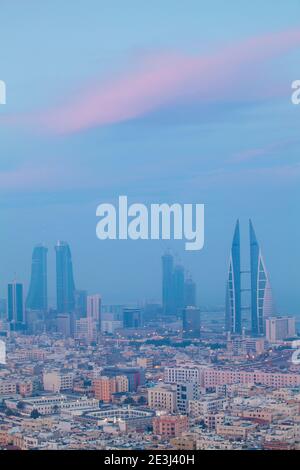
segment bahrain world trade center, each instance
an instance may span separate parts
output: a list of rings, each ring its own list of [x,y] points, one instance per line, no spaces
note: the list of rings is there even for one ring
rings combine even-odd
[[[226,331],[238,334],[242,334],[242,326],[243,320],[242,313],[244,309],[242,303],[242,293],[245,291],[250,291],[251,329],[252,336],[263,335],[265,331],[265,319],[273,314],[273,306],[272,295],[269,278],[258,241],[251,220],[249,220],[250,271],[241,271],[241,264],[240,225],[238,220],[236,224],[231,248],[230,255],[228,274],[226,285],[226,298],[225,325]],[[243,288],[242,283],[242,274],[250,274],[250,288]]]

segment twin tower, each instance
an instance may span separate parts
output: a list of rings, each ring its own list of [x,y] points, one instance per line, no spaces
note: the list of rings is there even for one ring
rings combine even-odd
[[[249,220],[250,263],[250,271],[241,271],[240,233],[240,228],[239,219],[237,221],[231,248],[228,275],[226,286],[226,300],[225,323],[226,331],[238,334],[242,334],[242,312],[244,308],[242,304],[242,293],[250,290],[251,332],[253,336],[262,335],[265,333],[265,319],[273,314],[273,308],[272,295],[270,285],[269,278],[262,255],[251,220]],[[242,277],[243,273],[250,274],[250,288],[242,289]]]

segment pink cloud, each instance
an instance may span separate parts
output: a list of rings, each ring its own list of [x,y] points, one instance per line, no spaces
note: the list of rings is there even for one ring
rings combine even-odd
[[[101,81],[86,88],[63,104],[44,111],[25,116],[14,116],[10,118],[11,122],[38,126],[55,133],[71,133],[98,126],[122,122],[145,115],[150,112],[180,100],[218,101],[224,99],[234,99],[243,98],[254,93],[255,98],[278,95],[279,89],[271,88],[266,78],[263,85],[254,88],[253,83],[253,71],[255,67],[300,45],[300,30],[293,30],[253,38],[240,43],[227,46],[209,55],[193,55],[169,53],[148,57],[117,77],[105,82]]]

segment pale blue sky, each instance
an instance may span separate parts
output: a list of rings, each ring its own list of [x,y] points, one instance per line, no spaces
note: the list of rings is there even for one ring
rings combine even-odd
[[[76,287],[102,293],[104,302],[125,302],[147,299],[160,299],[160,256],[169,245],[190,271],[197,283],[200,305],[224,303],[224,290],[229,251],[235,220],[239,216],[244,227],[251,216],[263,249],[279,312],[296,314],[300,309],[299,280],[300,253],[299,246],[299,151],[300,107],[291,105],[291,81],[300,78],[300,42],[277,53],[275,48],[265,60],[252,63],[243,44],[247,39],[299,29],[300,1],[281,2],[259,1],[216,1],[101,1],[51,2],[3,0],[0,6],[0,78],[7,83],[7,105],[0,107],[0,244],[2,248],[0,268],[0,293],[4,296],[6,284],[15,274],[28,285],[31,251],[35,243],[45,241],[49,248],[49,277],[51,301],[54,305],[54,244],[57,239],[69,240],[74,260]],[[170,52],[186,56],[211,57],[233,44],[235,48],[241,45],[244,56],[234,69],[230,68],[232,84],[226,81],[227,63],[216,70],[216,76],[210,76],[216,84],[208,85],[208,101],[197,95],[191,101],[182,88],[180,96],[161,103],[154,109],[112,124],[87,126],[78,131],[61,135],[42,131],[41,125],[23,125],[34,116],[75,98],[78,90],[89,88],[91,83],[121,78],[141,58]],[[127,194],[131,202],[200,202],[206,204],[206,241],[204,250],[197,253],[184,252],[184,242],[101,242],[95,237],[96,207],[101,202],[116,201],[119,194]],[[213,97],[213,92],[224,80],[227,88]],[[14,124],[6,122],[12,116]]]

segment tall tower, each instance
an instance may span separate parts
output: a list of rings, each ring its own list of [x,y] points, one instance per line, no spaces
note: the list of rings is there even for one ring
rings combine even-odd
[[[193,281],[191,277],[189,277],[185,280],[184,289],[184,306],[186,307],[191,306],[195,307],[196,305],[196,285],[194,281]]]
[[[62,241],[58,241],[55,247],[56,255],[56,280],[57,302],[57,312],[62,313],[73,312],[75,305],[75,287],[73,275],[73,268],[72,263],[71,252],[69,246],[66,242]]]
[[[167,253],[162,256],[162,294],[163,312],[166,314],[173,313],[173,256]]]
[[[241,334],[242,330],[241,301],[241,277],[240,254],[240,237],[239,220],[237,220],[232,243],[230,255],[228,275],[226,286],[226,302],[225,323],[226,331]]]
[[[183,307],[184,309],[184,270],[183,266],[179,265],[176,265],[173,272],[173,290],[174,312],[177,313],[180,311],[181,314]]]
[[[96,295],[91,295],[87,296],[87,317],[100,324],[101,316],[101,296],[98,294],[94,294]]]
[[[26,308],[33,310],[37,310],[47,312],[47,253],[48,249],[42,245],[37,245],[33,251],[32,257],[31,280],[29,290],[26,301]]]
[[[18,282],[15,280],[8,284],[7,303],[7,309],[8,321],[15,324],[20,324],[25,322],[25,312],[24,305],[23,288],[23,284]]]
[[[262,255],[260,246],[257,240],[251,219],[249,221],[250,247],[250,261],[251,283],[251,320],[252,334],[257,335],[264,334],[265,330],[265,321],[266,317],[271,316],[273,312],[272,294],[268,275]]]

